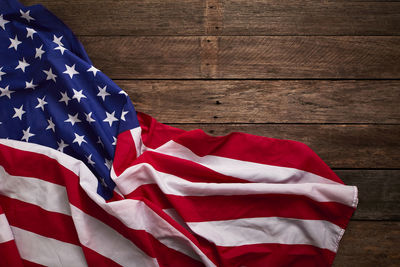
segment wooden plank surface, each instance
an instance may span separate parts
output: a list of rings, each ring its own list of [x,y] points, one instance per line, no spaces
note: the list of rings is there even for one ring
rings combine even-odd
[[[271,137],[296,140],[307,144],[348,184],[357,185],[359,190],[359,206],[341,242],[334,266],[400,266],[400,250],[397,243],[400,238],[400,107],[400,5],[400,1],[372,1],[262,0],[255,1],[235,0],[190,0],[186,1],[164,0],[102,0],[21,0],[25,4],[41,3],[56,14],[78,35],[94,64],[128,91],[137,109],[146,112],[163,122],[188,130],[200,128],[213,135],[225,135],[234,130]]]
[[[72,0],[68,1],[58,0],[23,0],[22,2],[29,5],[39,3],[43,4],[51,11],[55,13],[78,35],[193,35],[211,34],[216,35],[400,35],[400,3],[391,1],[383,3],[378,1],[355,2],[351,1],[322,1],[308,0],[304,1],[286,0],[265,1],[229,0],[221,1],[209,0],[205,1],[197,0],[178,1],[174,0],[118,1],[104,0],[100,1],[94,0]]]
[[[374,266],[397,267],[400,263],[400,250],[398,244],[400,236],[400,222],[385,222],[351,221],[347,230],[344,235],[333,265],[334,267],[363,266]]]
[[[225,135],[231,132],[242,132],[269,137],[294,140],[305,143],[309,146],[332,168],[375,168],[391,168],[393,169],[400,168],[400,142],[399,138],[400,134],[400,125],[352,125],[330,124],[325,125],[321,124],[170,124],[173,126],[187,130],[198,129],[202,129],[207,133],[214,135]]]
[[[391,220],[400,221],[400,170],[350,170],[334,170],[336,174],[340,177],[345,184],[354,185],[358,187],[359,197],[359,201],[357,209],[352,218],[356,220],[372,220],[376,221],[381,220]]]
[[[277,81],[241,80],[181,80],[177,81],[165,80],[117,80],[116,83],[128,93],[138,110],[152,115],[162,122],[171,123],[400,123],[400,110],[399,106],[400,92],[400,81],[388,80],[384,81],[368,80],[340,80],[336,81],[316,80]]]
[[[216,37],[208,42],[201,42],[203,37],[154,37],[118,36],[108,37],[100,36],[98,37],[84,37],[80,38],[95,65],[113,79],[135,79],[139,78],[154,79],[182,79],[206,78],[225,79],[229,78],[252,79],[302,79],[306,78],[331,79],[391,79],[400,78],[400,37],[388,37],[370,36],[366,37],[344,36],[339,37],[309,36],[226,36]],[[207,59],[201,57],[203,50],[209,50]]]

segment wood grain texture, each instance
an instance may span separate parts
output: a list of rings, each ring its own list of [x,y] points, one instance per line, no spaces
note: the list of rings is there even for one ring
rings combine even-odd
[[[288,81],[228,80],[181,80],[177,81],[165,80],[117,80],[116,83],[128,93],[138,110],[152,115],[160,121],[168,123],[324,123],[400,123],[400,110],[399,106],[400,92],[400,81],[371,81],[357,80],[335,81],[313,80]]]
[[[326,78],[338,78],[342,79],[361,78],[400,78],[400,37],[356,37],[352,36],[338,37],[291,37],[266,37],[260,36],[254,37],[239,36],[235,37],[219,37],[218,69],[216,78]]]
[[[371,1],[363,3],[348,1],[341,2],[335,1],[283,1],[279,0],[269,1],[257,1],[235,0],[233,1],[224,1],[223,10],[223,24],[221,35],[323,35],[398,35],[400,32],[400,3],[389,2],[385,3],[379,3]]]
[[[201,63],[201,49],[199,37],[103,37],[82,37],[80,38],[89,56],[96,67],[99,68],[112,79],[137,78],[192,78],[201,77],[200,67]]]
[[[205,5],[203,0],[187,0],[183,1],[175,0],[147,0],[143,1],[133,0],[100,0],[71,0],[67,1],[63,0],[20,0],[26,5],[41,4],[51,11],[70,27],[75,34],[80,35],[100,35],[104,36],[117,35],[200,35],[205,33],[205,19],[204,15]]]
[[[352,218],[356,220],[400,220],[400,205],[398,204],[400,201],[400,170],[334,170],[336,174],[340,177],[345,184],[354,185],[358,187],[359,201],[357,209]]]
[[[351,221],[339,247],[338,253],[332,266],[337,267],[360,266],[366,267],[387,266],[393,267],[399,266],[400,260],[400,248],[398,245],[398,241],[400,238],[400,222],[378,222],[356,221]]]
[[[217,46],[208,46],[208,49],[218,49],[207,53],[216,55],[216,60],[211,61],[215,66],[214,76],[210,76],[210,72],[202,73],[201,67],[202,61],[201,56],[202,52],[201,37],[141,37],[125,36],[103,37],[80,37],[93,63],[113,79],[135,79],[139,78],[154,79],[185,79],[204,78],[225,79],[229,78],[252,79],[296,79],[311,78],[324,79],[390,79],[400,78],[400,37],[360,37],[348,36],[344,37],[286,36],[275,37],[255,36],[236,36],[216,37]]]
[[[300,141],[308,145],[332,168],[376,168],[383,168],[400,169],[400,125],[350,125],[330,124],[326,125],[316,124],[171,124],[172,126],[188,130],[201,129],[210,134],[219,136],[228,134],[231,132],[243,132],[256,135]]]
[[[72,0],[68,1],[58,0],[23,0],[22,2],[28,5],[41,3],[58,16],[78,35],[202,35],[206,34],[215,35],[400,35],[400,3],[372,1],[365,2],[343,1],[321,1],[309,0],[303,1],[287,0],[264,1],[229,0],[211,0],[203,1],[199,0],[177,1],[150,0],[142,1],[132,0],[118,1],[104,0],[100,1],[94,0]]]

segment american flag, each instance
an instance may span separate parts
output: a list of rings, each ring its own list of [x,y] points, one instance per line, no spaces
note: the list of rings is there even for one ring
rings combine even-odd
[[[92,64],[78,40],[64,24],[41,5],[26,7],[14,0],[0,1],[0,265],[5,266],[232,266],[330,266],[338,249],[339,242],[357,205],[357,187],[345,185],[325,163],[307,146],[297,142],[237,133],[221,137],[211,137],[200,130],[186,131],[162,124],[146,114],[136,112],[127,94]]]

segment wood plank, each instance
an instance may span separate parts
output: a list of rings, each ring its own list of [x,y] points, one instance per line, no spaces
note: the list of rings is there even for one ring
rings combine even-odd
[[[225,135],[231,132],[242,132],[275,138],[288,139],[303,142],[309,146],[332,168],[369,168],[380,169],[385,168],[400,169],[400,125],[352,125],[330,124],[327,125],[315,124],[215,124],[170,124],[173,126],[188,130],[197,129],[201,128],[207,133],[214,135]]]
[[[138,110],[152,115],[162,122],[175,123],[317,123],[400,123],[400,110],[399,106],[400,92],[400,81],[389,80],[381,81],[350,80],[340,81],[306,80],[289,81],[229,80],[181,80],[177,81],[167,80],[117,80],[116,83],[128,93]]]
[[[235,0],[231,1],[213,0],[202,1],[198,0],[180,1],[147,0],[143,1],[132,0],[118,1],[104,0],[100,1],[94,0],[74,0],[70,1],[54,0],[21,0],[24,4],[29,5],[41,3],[58,16],[78,35],[202,35],[206,34],[217,35],[396,35],[400,34],[400,3],[372,1],[365,2],[343,1],[322,1],[308,0],[299,2],[294,0],[258,1]]]
[[[397,245],[400,238],[400,222],[377,222],[351,221],[347,231],[346,231],[340,244],[338,252],[333,265],[335,267],[361,266],[365,267],[388,266],[399,266],[400,260],[400,247]]]
[[[341,37],[253,37],[219,37],[219,46],[217,78],[319,78],[395,78],[400,78],[400,37],[355,37],[351,36]]]
[[[73,32],[78,35],[187,35],[200,35],[205,33],[204,29],[205,19],[204,15],[205,5],[203,0],[186,0],[185,1],[173,0],[166,1],[160,0],[149,0],[143,1],[125,0],[84,0],[71,0],[67,1],[63,0],[20,0],[24,5],[41,4],[57,16],[72,29]]]
[[[390,2],[364,2],[364,3],[348,1],[343,2],[337,1],[283,1],[279,0],[271,1],[257,1],[236,0],[232,1],[224,1],[223,10],[223,24],[220,35],[398,35],[400,32],[400,3]]]
[[[87,52],[93,63],[112,79],[137,78],[168,78],[166,77],[193,78],[200,77],[201,53],[199,37],[80,37]]]
[[[335,170],[335,172],[342,180],[345,184],[358,186],[359,202],[357,209],[352,218],[356,220],[393,220],[400,221],[400,170]]]
[[[201,37],[151,37],[116,36],[112,37],[80,37],[94,64],[113,79],[131,79],[144,78],[152,79],[203,78],[278,79],[283,78],[298,79],[344,79],[395,79],[400,77],[400,37],[363,37],[347,36],[343,37],[303,36],[277,36],[273,37],[255,36],[237,36],[215,37],[217,44],[206,48],[209,55],[215,55],[216,58],[210,58],[210,65],[216,65],[211,77],[209,71],[202,72],[201,65],[208,63],[201,59],[202,52]],[[217,49],[213,53],[210,49]]]

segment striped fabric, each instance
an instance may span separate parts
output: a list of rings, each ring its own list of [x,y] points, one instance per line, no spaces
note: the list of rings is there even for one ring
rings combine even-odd
[[[66,26],[41,5],[25,7],[15,0],[0,0],[0,266],[248,266],[332,266],[340,241],[358,202],[356,187],[345,185],[325,163],[306,145],[293,141],[268,138],[241,133],[233,133],[223,137],[211,137],[200,130],[186,131],[162,124],[146,114],[136,112],[126,93],[92,64],[80,43]]]
[[[200,130],[187,132],[161,124],[145,114],[138,113],[141,127],[121,133],[118,138],[117,149],[111,173],[116,185],[114,198],[107,201],[97,194],[97,180],[93,173],[80,161],[60,152],[44,146],[12,140],[1,140],[0,151],[0,203],[4,212],[0,217],[0,254],[8,256],[3,259],[28,265],[67,266],[89,265],[94,266],[317,266],[330,266],[337,251],[339,242],[357,203],[357,187],[343,185],[339,178],[305,145],[298,142],[234,133],[225,137],[210,137]]]

